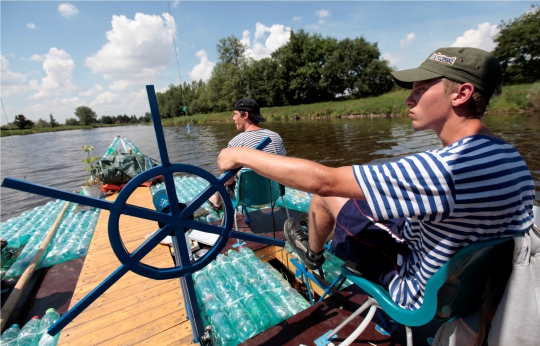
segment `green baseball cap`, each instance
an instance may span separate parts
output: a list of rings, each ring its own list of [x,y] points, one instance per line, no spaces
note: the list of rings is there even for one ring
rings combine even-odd
[[[438,49],[434,52],[417,68],[391,72],[396,84],[404,88],[412,89],[413,82],[422,81],[436,78],[445,77],[451,80],[461,83],[471,83],[476,89],[489,99],[493,94],[495,90],[501,93],[503,79],[501,67],[497,59],[490,53],[481,49],[466,47],[450,47]]]

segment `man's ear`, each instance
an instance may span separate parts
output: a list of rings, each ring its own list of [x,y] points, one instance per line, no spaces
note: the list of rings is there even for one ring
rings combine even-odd
[[[460,106],[467,103],[468,101],[472,96],[475,90],[474,86],[470,83],[465,83],[461,85],[460,86],[456,92],[452,93],[452,105],[455,106]]]

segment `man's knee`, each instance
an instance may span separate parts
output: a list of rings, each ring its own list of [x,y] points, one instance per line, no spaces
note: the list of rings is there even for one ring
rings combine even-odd
[[[324,209],[335,219],[336,219],[340,211],[345,204],[349,199],[340,197],[322,197],[317,195],[313,195],[311,202],[310,209],[313,208],[313,211]]]

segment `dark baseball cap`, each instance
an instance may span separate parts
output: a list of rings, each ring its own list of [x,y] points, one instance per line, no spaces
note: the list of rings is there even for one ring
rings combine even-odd
[[[468,47],[450,47],[438,49],[434,52],[417,68],[391,72],[396,84],[404,88],[412,89],[413,82],[422,81],[442,77],[461,83],[470,83],[488,99],[493,95],[494,91],[501,92],[503,79],[501,67],[497,59],[490,53],[480,49]]]
[[[266,120],[265,118],[260,115],[260,108],[256,101],[252,99],[248,98],[241,98],[235,103],[234,110],[237,110],[248,111],[251,116],[256,120],[259,122],[265,122]]]

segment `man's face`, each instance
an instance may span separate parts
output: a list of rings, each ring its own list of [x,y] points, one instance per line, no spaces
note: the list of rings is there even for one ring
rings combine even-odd
[[[234,113],[233,120],[235,123],[236,127],[238,131],[245,131],[246,127],[247,129],[248,124],[246,120],[247,118],[248,117],[242,114],[246,114],[244,112],[236,110],[234,110]]]
[[[447,118],[450,114],[452,107],[451,99],[450,95],[446,95],[445,88],[440,78],[413,83],[413,90],[409,96],[405,101],[406,105],[410,108],[408,114],[412,121],[413,129],[418,131],[430,129],[439,134]]]

